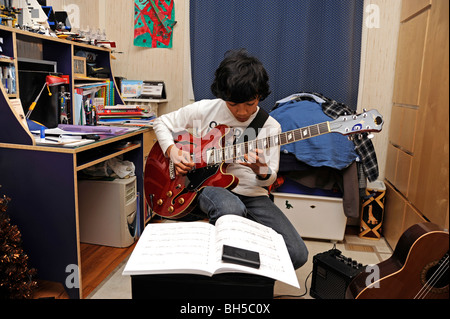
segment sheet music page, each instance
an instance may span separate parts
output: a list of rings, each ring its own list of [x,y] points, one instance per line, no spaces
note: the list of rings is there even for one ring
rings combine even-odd
[[[245,218],[233,215],[226,215],[219,218],[216,223],[216,263],[222,268],[221,273],[232,268],[244,272],[257,274],[279,280],[298,288],[299,288],[299,283],[284,241],[281,235],[270,228]],[[260,268],[258,269],[221,262],[222,250],[224,244],[258,252],[260,256]]]
[[[214,226],[204,222],[178,222],[174,223],[170,223],[150,224],[146,227],[130,257],[122,275],[154,274],[159,273],[189,273],[206,274],[211,275],[214,271],[215,266],[214,249],[215,245],[214,240]]]

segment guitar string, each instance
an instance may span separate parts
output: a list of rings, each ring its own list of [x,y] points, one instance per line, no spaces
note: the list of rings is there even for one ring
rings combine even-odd
[[[274,146],[279,146],[321,135],[326,134],[331,132],[328,128],[328,122],[324,122],[322,123],[314,124],[310,126],[302,128],[296,129],[271,136],[268,136],[263,138],[245,142],[235,145],[231,145],[223,147],[220,147],[217,149],[221,155],[222,160],[218,162],[225,162],[230,159],[233,160],[242,157],[242,155],[237,155],[238,152],[235,150],[244,148],[244,154],[248,153],[247,151],[249,148],[249,143],[253,143],[253,147],[257,149],[260,145],[264,149],[268,149]],[[306,129],[308,129],[308,134],[302,134],[301,131]],[[226,154],[232,154],[231,158],[227,158]],[[213,165],[217,164],[216,160],[216,156],[214,156],[214,163]],[[311,129],[314,129],[314,133],[311,135]],[[292,134],[293,138],[287,137]]]
[[[424,299],[433,288],[433,287],[442,277],[449,268],[449,257],[447,254],[447,256],[438,268],[422,287],[419,291],[414,298],[415,299]]]
[[[447,272],[449,268],[449,256],[450,255],[446,254],[446,257],[442,262],[435,273],[434,273],[430,279],[432,278],[434,279],[430,282],[430,286],[429,291],[431,291],[432,287],[434,287],[438,282],[445,274],[446,270]],[[436,276],[434,275],[437,274]]]
[[[423,287],[423,291],[422,296],[419,297],[423,299],[427,296],[429,292],[431,292],[434,286],[442,277],[448,269],[449,267],[448,256],[440,266],[439,266],[437,270],[428,281],[427,280],[426,286]]]
[[[329,124],[335,123],[338,119],[330,122],[329,121],[318,123],[305,127],[292,130],[291,131],[283,132],[277,135],[267,137],[260,140],[254,140],[249,142],[256,142],[256,147],[259,141],[266,140],[265,148],[271,148],[269,147],[289,144],[301,140],[333,132],[339,132],[339,129],[331,129]],[[237,156],[236,151],[236,145],[220,147],[220,145],[217,149],[213,148],[211,157],[212,161],[206,161],[206,166],[213,166],[219,164],[219,162],[224,163],[228,160],[233,160],[241,157],[247,153],[247,150],[243,155]],[[345,131],[341,129],[341,134],[350,133],[359,133],[364,132],[375,131],[377,130],[370,127],[371,126],[367,126],[361,130],[353,130],[350,132],[348,127]],[[373,113],[371,111],[358,115],[353,115],[351,120],[356,121],[361,116],[366,119],[369,113]],[[381,117],[380,115],[376,116],[371,115],[375,124],[378,125],[382,124],[377,122]],[[231,158],[227,158],[226,154],[230,154],[230,152],[225,153],[225,149],[233,148],[231,154],[233,154]],[[238,144],[239,147],[244,146],[246,151],[248,148],[248,142]],[[347,117],[339,117],[346,121]],[[281,141],[283,136],[285,138],[285,142]],[[272,146],[271,144],[271,139],[275,142]],[[221,156],[221,160],[217,159]],[[355,128],[357,124],[352,127]],[[217,154],[215,150],[219,151]]]
[[[441,265],[428,281],[427,281],[425,285],[422,289],[422,293],[420,293],[424,296],[420,296],[416,298],[418,299],[420,297],[420,299],[425,299],[429,292],[431,292],[434,286],[442,277],[448,269],[449,268],[448,261],[448,257],[447,257],[445,262],[441,264]]]
[[[448,256],[447,256],[438,268],[422,287],[419,291],[414,298],[415,299],[424,299],[433,288],[434,284],[440,279],[448,268]]]

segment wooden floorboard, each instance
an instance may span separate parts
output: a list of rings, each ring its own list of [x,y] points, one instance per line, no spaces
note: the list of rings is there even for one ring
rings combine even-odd
[[[126,258],[130,255],[134,248],[136,243],[127,248],[119,248],[81,243],[81,258],[82,298],[86,298],[97,286],[101,284],[104,279]],[[34,292],[32,298],[35,299],[68,299],[69,297],[62,283],[51,282],[42,280],[38,280],[38,287]]]
[[[136,243],[127,248],[119,248],[104,246],[81,243],[81,262],[82,294],[82,298],[86,298],[124,259],[130,255],[134,248]]]

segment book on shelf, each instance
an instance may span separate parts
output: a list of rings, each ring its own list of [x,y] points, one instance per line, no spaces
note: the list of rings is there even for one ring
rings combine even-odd
[[[12,64],[6,64],[4,65],[0,65],[0,83],[1,83],[8,94],[15,94],[17,93],[16,80],[16,73],[15,66]]]
[[[133,105],[123,105],[117,104],[119,105],[109,106],[105,106],[104,109],[107,110],[139,110],[143,110],[143,108],[139,106]]]
[[[153,112],[150,112],[138,106],[124,105],[117,105],[113,106],[105,106],[97,112],[98,119],[97,123],[103,125],[109,125],[113,124],[118,125],[143,126],[150,127],[153,125],[153,121],[155,117]]]
[[[125,116],[142,116],[145,114],[140,110],[122,110],[124,111],[118,110],[109,110],[105,109],[105,110],[97,112],[98,115],[101,116],[120,116],[118,115]]]
[[[148,118],[142,118],[138,119],[132,118],[127,119],[121,118],[107,118],[99,119],[97,123],[100,125],[118,125],[125,126],[146,127],[153,127],[153,122],[154,124],[155,117],[150,117]]]
[[[218,219],[214,225],[202,221],[196,222],[183,222],[150,224],[146,226],[123,271],[123,275],[176,274],[196,274],[210,276],[221,273],[245,273],[263,276],[278,280],[293,286],[299,288],[299,283],[284,241],[281,235],[270,228],[243,217],[232,215],[224,215]],[[260,265],[258,269],[250,267],[222,261],[222,250],[224,245],[235,247],[258,252],[260,257]]]

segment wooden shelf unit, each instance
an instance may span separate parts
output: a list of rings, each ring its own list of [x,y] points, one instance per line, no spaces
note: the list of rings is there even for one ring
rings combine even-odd
[[[10,99],[19,98],[20,92],[14,96],[8,95],[2,84],[0,86],[0,194],[12,198],[8,210],[12,223],[18,226],[22,236],[24,250],[29,257],[29,266],[37,270],[37,279],[63,284],[70,298],[85,298],[92,287],[83,292],[83,276],[88,277],[89,265],[83,262],[79,229],[78,176],[80,171],[114,157],[121,156],[134,164],[139,196],[138,216],[140,225],[144,225],[143,214],[144,198],[143,193],[144,149],[148,152],[148,146],[144,147],[144,135],[148,144],[149,129],[141,129],[114,136],[101,135],[101,139],[93,143],[71,148],[58,146],[37,146],[35,141],[22,115],[14,109]],[[57,62],[57,71],[70,77],[70,91],[73,95],[75,84],[82,79],[74,77],[73,68],[73,58],[76,51],[81,49],[97,53],[97,65],[110,68],[111,51],[107,49],[63,40],[7,27],[0,26],[0,35],[3,39],[3,54],[12,57],[0,63],[14,63],[17,71],[18,58],[40,59]],[[119,91],[114,83],[116,104],[124,104]],[[114,81],[112,74],[109,81]],[[24,47],[31,48],[27,52]],[[101,80],[89,78],[94,81]]]
[[[0,26],[0,36],[4,40],[2,45],[3,55],[11,57],[11,61],[4,59],[0,61],[2,63],[10,62],[14,63],[16,71],[16,79],[17,95],[7,95],[9,98],[20,97],[18,73],[18,58],[27,58],[39,60],[53,61],[57,63],[57,72],[65,75],[69,75],[70,79],[69,90],[73,96],[76,83],[90,81],[111,81],[114,85],[114,98],[117,104],[124,104],[118,88],[115,82],[112,71],[109,78],[98,78],[75,76],[73,69],[73,62],[76,52],[83,50],[97,55],[96,62],[96,67],[104,67],[111,70],[111,50],[109,49],[57,38],[47,36],[4,26]],[[73,109],[71,109],[71,114],[73,114]]]

